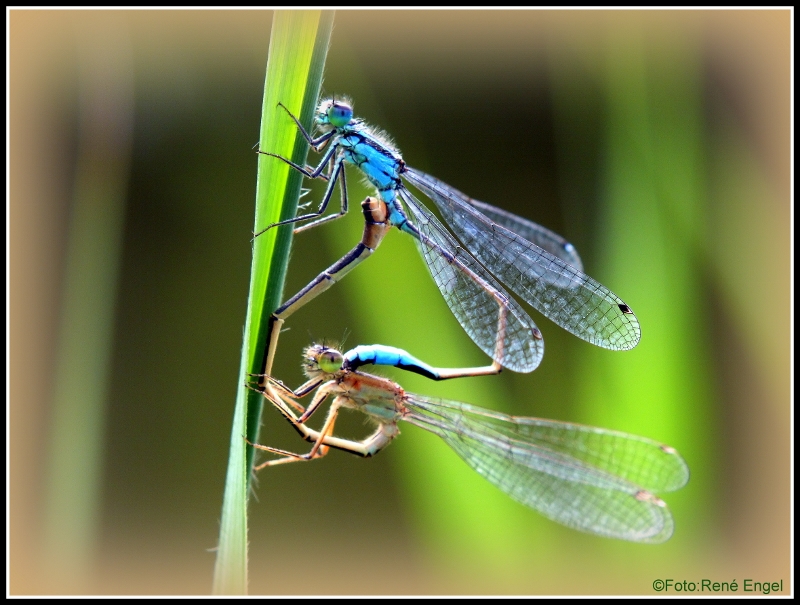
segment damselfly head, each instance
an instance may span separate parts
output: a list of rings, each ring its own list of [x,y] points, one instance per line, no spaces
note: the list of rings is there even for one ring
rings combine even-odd
[[[324,374],[334,374],[340,370],[343,362],[343,356],[341,352],[334,348],[321,344],[313,344],[304,350],[303,360],[302,364],[305,375],[309,378],[314,378]]]
[[[329,125],[335,128],[346,126],[353,118],[353,110],[351,104],[346,100],[325,99],[319,104],[316,114],[316,122],[320,125]]]

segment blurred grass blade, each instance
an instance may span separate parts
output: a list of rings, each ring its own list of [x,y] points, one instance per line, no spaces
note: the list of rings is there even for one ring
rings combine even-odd
[[[603,175],[606,197],[599,213],[597,276],[625,296],[642,320],[642,341],[635,351],[616,357],[590,358],[592,351],[580,351],[578,373],[582,377],[577,390],[585,422],[652,437],[676,447],[690,463],[692,474],[703,478],[712,474],[715,431],[711,404],[715,396],[707,363],[711,356],[706,310],[701,288],[704,258],[702,236],[706,231],[705,149],[701,76],[701,47],[690,31],[670,45],[649,44],[640,30],[609,37],[602,83],[605,98],[607,122],[605,133]],[[683,493],[670,497],[670,506],[679,520],[677,532],[685,534],[704,526],[703,515],[714,508],[712,484],[700,481],[692,483],[693,497],[709,502],[709,506],[682,511]]]
[[[43,532],[45,551],[43,572],[53,593],[85,592],[97,545],[106,407],[113,340],[114,317],[123,233],[125,200],[129,171],[133,110],[132,58],[126,30],[121,24],[100,38],[76,31],[79,49],[79,146],[76,160],[74,193],[63,287],[63,302],[55,370],[44,507]]]
[[[252,448],[247,448],[243,438],[245,433],[251,441],[257,441],[263,397],[244,387],[246,373],[261,373],[264,360],[268,316],[280,304],[292,234],[290,225],[261,234],[254,242],[250,289],[240,371],[237,377],[237,392],[213,586],[214,594],[245,594],[247,587],[247,491],[254,453]],[[308,147],[293,122],[277,104],[282,102],[308,129],[318,99],[333,22],[333,11],[276,11],[273,20],[262,109],[260,148],[288,157],[300,164],[305,164]],[[267,156],[259,155],[254,232],[272,223],[295,215],[302,181],[301,175],[283,163]]]

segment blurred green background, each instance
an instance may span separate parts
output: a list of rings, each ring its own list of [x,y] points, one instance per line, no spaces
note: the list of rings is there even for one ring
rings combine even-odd
[[[470,470],[439,439],[409,426],[392,446],[371,461],[336,452],[316,463],[281,466],[260,473],[250,508],[250,594],[269,594],[653,594],[654,579],[728,581],[778,581],[790,587],[790,241],[790,15],[789,11],[339,11],[336,17],[323,87],[326,94],[351,95],[358,115],[392,135],[407,162],[475,197],[532,219],[571,239],[590,273],[633,307],[643,327],[642,342],[631,352],[614,353],[591,347],[531,311],[546,339],[545,359],[537,371],[437,384],[388,370],[409,391],[448,397],[511,413],[582,422],[648,436],[676,447],[688,462],[693,476],[684,490],[664,496],[676,520],[675,535],[659,547],[610,541],[562,528],[509,499]],[[10,272],[9,528],[11,593],[207,594],[210,590],[247,295],[260,111],[272,13],[268,11],[15,11],[9,12]],[[410,238],[394,231],[365,265],[287,321],[274,373],[299,385],[301,348],[315,340],[392,344],[441,366],[486,363],[444,305]],[[345,219],[295,238],[285,293],[290,296],[359,240],[363,218],[354,210]],[[261,442],[297,451],[307,447],[273,409],[265,408]],[[341,422],[342,434],[356,438],[370,430],[356,414]],[[353,208],[369,192],[352,171],[349,183]],[[64,400],[86,402],[80,414],[65,413]]]

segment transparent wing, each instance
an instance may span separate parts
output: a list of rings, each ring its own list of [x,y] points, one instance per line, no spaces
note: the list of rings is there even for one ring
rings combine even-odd
[[[509,369],[520,372],[530,372],[540,364],[545,345],[534,322],[485,269],[462,247],[455,240],[434,216],[405,188],[399,188],[398,193],[410,212],[419,234],[415,239],[421,254],[436,284],[454,315],[470,337],[484,352]],[[500,314],[501,306],[505,312]]]
[[[517,232],[491,220],[477,209],[478,205],[464,201],[466,196],[443,182],[415,169],[407,168],[403,175],[434,202],[446,221],[473,255],[507,286],[548,318],[573,334],[595,345],[614,350],[632,349],[640,340],[641,333],[638,321],[628,306],[612,292],[573,266],[544,249]]]
[[[502,226],[568,263],[580,271],[583,271],[583,264],[574,246],[564,238],[552,231],[534,222],[486,203],[464,196],[463,201],[469,204],[488,218],[493,222]]]
[[[614,431],[568,423],[505,415],[462,403],[424,398],[418,395],[407,394],[405,420],[439,435],[476,471],[514,499],[537,510],[550,519],[576,529],[604,536],[639,542],[658,543],[667,540],[673,532],[673,521],[666,504],[653,494],[680,489],[688,480],[688,467],[674,449],[645,438]]]
[[[456,196],[463,202],[470,205],[496,224],[500,225],[513,232],[583,272],[583,265],[579,255],[574,246],[560,235],[532,221],[486,203],[472,198],[455,189],[434,177],[409,168],[411,180],[415,176],[435,182],[448,189],[451,194]]]

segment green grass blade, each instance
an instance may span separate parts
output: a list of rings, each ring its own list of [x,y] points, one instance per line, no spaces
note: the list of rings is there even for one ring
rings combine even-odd
[[[290,225],[267,232],[255,240],[248,307],[233,424],[213,588],[214,594],[245,594],[247,586],[247,490],[254,453],[242,440],[245,433],[251,441],[257,441],[263,397],[244,387],[246,373],[259,373],[263,367],[268,317],[280,302],[289,254],[292,232]],[[277,105],[280,101],[309,128],[318,96],[333,23],[333,13],[316,11],[276,11],[273,21],[262,110],[260,148],[291,158],[299,164],[305,163],[308,146],[299,134],[293,122]],[[254,232],[272,223],[295,215],[302,181],[301,176],[284,163],[267,156],[259,155]]]

